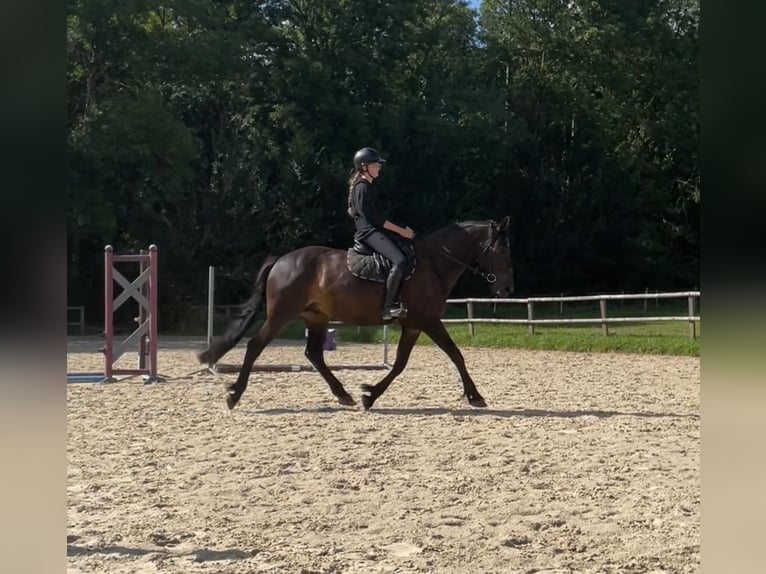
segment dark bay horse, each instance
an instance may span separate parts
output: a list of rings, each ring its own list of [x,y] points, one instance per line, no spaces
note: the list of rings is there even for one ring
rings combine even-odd
[[[248,342],[245,357],[236,382],[228,388],[227,403],[230,410],[235,407],[246,389],[253,364],[266,346],[291,322],[300,316],[309,330],[304,354],[325,380],[338,401],[344,405],[355,405],[354,400],[324,362],[323,344],[329,321],[336,320],[350,325],[367,326],[382,324],[383,285],[354,276],[347,268],[346,251],[317,246],[310,246],[292,251],[280,257],[268,257],[258,272],[253,294],[221,337],[214,340],[207,349],[198,355],[200,362],[213,364],[233,348],[251,326],[265,303],[266,318],[257,335]],[[397,319],[401,325],[401,335],[394,364],[388,374],[374,386],[362,385],[362,402],[366,411],[405,368],[414,345],[421,332],[425,332],[448,356],[458,369],[468,403],[475,407],[487,407],[466,369],[464,359],[441,320],[448,296],[461,274],[467,269],[480,273],[489,283],[495,296],[506,296],[513,291],[513,275],[508,237],[509,218],[505,217],[499,224],[493,221],[468,221],[447,225],[428,235],[414,240],[417,263],[413,276],[402,285],[401,298],[408,310],[406,318]]]

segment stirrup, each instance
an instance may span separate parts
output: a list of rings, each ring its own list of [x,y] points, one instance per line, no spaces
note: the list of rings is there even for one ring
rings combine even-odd
[[[383,314],[383,320],[389,320],[395,318],[403,318],[407,316],[407,309],[400,304],[395,304],[390,307],[384,309]]]

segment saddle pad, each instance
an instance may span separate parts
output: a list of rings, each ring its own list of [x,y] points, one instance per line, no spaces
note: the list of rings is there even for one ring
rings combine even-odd
[[[350,248],[347,252],[347,265],[350,272],[355,276],[364,279],[381,283],[385,283],[392,265],[388,259],[377,253],[370,255],[363,255]],[[411,277],[414,272],[416,265],[416,261],[414,247],[409,242],[401,247],[403,247],[407,256],[407,261],[404,276],[405,281]]]

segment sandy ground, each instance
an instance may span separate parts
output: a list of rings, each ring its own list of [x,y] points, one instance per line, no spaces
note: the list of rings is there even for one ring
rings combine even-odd
[[[490,408],[477,411],[462,403],[456,374],[447,358],[435,347],[416,347],[408,367],[369,412],[337,405],[323,380],[315,373],[255,373],[239,407],[230,414],[224,405],[223,385],[234,380],[234,375],[187,375],[197,368],[193,350],[182,344],[160,351],[160,370],[166,375],[185,378],[153,385],[131,382],[68,385],[68,574],[179,573],[484,573],[620,573],[699,572],[700,551],[699,359],[691,358],[474,349],[463,349],[467,364]],[[381,362],[379,346],[346,345],[327,355],[329,363]],[[102,356],[74,346],[68,355],[69,371],[100,369]],[[261,360],[270,363],[304,363],[300,346],[271,346]],[[357,399],[361,383],[376,383],[382,372],[344,370],[337,375]],[[234,362],[243,355],[240,347],[225,358]]]

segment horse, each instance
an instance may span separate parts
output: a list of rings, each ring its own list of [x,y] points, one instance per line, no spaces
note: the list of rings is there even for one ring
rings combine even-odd
[[[307,326],[306,357],[329,385],[330,390],[341,405],[352,406],[357,403],[330,370],[324,361],[324,342],[330,320],[358,326],[373,326],[396,321],[400,322],[401,332],[394,363],[388,373],[376,385],[362,385],[361,398],[364,410],[368,410],[405,368],[418,337],[423,331],[444,351],[457,368],[463,385],[463,396],[472,407],[482,408],[487,406],[466,368],[464,358],[441,321],[448,295],[465,270],[471,270],[485,278],[496,297],[509,295],[513,290],[513,271],[508,233],[511,218],[505,217],[498,224],[494,220],[457,222],[445,226],[425,236],[416,236],[412,241],[416,258],[415,272],[401,286],[400,297],[408,311],[406,316],[387,321],[381,319],[385,285],[354,275],[347,260],[350,251],[320,246],[302,247],[280,256],[269,256],[258,270],[252,295],[221,337],[214,339],[206,349],[197,355],[201,363],[214,364],[242,339],[265,305],[266,317],[257,334],[248,341],[245,356],[236,381],[227,388],[227,405],[230,410],[237,405],[246,389],[253,365],[266,346],[272,342],[290,322],[300,317]]]

